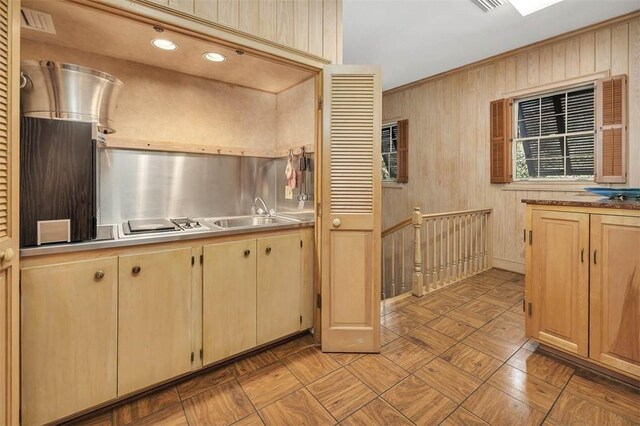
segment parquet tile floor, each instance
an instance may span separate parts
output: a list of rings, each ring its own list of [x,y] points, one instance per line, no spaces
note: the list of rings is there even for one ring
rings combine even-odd
[[[521,275],[494,269],[418,299],[412,297],[385,303],[381,311],[382,349],[380,354],[324,354],[314,345],[310,336],[305,336],[212,371],[81,421],[85,425],[286,425],[475,425],[567,425],[640,425],[640,390],[572,366],[538,351],[536,343],[525,338],[522,305],[524,283]]]

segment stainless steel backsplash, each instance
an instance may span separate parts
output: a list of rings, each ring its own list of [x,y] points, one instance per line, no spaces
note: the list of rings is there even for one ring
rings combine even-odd
[[[108,149],[99,153],[98,204],[98,224],[110,224],[132,219],[168,218],[187,216],[196,217],[209,217],[254,214],[254,197],[261,196],[269,207],[284,212],[298,209],[297,188],[294,192],[294,200],[284,200],[286,158],[281,159],[142,151],[134,150]],[[313,193],[312,179],[308,180],[306,192]],[[313,210],[313,203],[307,201],[304,208]]]

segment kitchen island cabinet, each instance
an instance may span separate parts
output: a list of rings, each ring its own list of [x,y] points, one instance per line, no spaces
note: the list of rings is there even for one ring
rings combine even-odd
[[[640,380],[640,248],[640,203],[596,200],[592,204],[586,201],[524,200],[527,204],[527,227],[528,243],[526,251],[525,301],[528,307],[525,321],[527,336],[535,338],[548,347],[570,355],[576,360],[633,380]]]
[[[118,260],[115,256],[101,259],[28,268],[21,270],[22,300],[22,365],[29,367],[22,369],[22,424],[43,424],[117,397],[117,306]]]
[[[178,249],[122,256],[119,257],[118,338],[118,396],[123,395],[187,372],[191,369],[191,315],[192,248]]]
[[[247,239],[232,242],[208,245],[203,248],[203,350],[203,364],[207,365],[248,350],[256,346],[256,239]]]

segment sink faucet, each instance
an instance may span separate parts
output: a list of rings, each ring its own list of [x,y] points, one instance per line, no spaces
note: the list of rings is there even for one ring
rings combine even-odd
[[[261,215],[270,216],[276,211],[273,210],[269,210],[266,205],[265,201],[260,197],[256,197],[254,200],[254,204],[257,209],[257,213]],[[257,206],[259,201],[262,205],[262,207]]]

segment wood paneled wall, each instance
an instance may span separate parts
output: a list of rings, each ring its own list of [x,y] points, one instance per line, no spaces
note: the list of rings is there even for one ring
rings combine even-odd
[[[187,14],[250,34],[287,47],[292,48],[324,58],[334,63],[342,63],[342,0],[148,0]]]
[[[215,147],[230,147],[249,150],[248,155],[264,153],[269,156],[276,148],[276,94],[245,88],[142,64],[58,46],[22,40],[21,51],[23,59],[48,59],[82,65],[110,73],[124,82],[114,121],[116,132],[112,139],[121,138],[137,142],[164,143],[178,147],[182,146]]]
[[[316,120],[315,107],[316,109],[315,79],[312,78],[304,82],[281,92],[276,95],[277,123],[276,146],[276,151],[284,156],[289,149],[299,149],[303,146],[310,151],[315,150],[316,125]]]
[[[624,74],[629,75],[629,117],[628,186],[640,187],[640,14],[636,13],[623,20],[614,20],[610,24],[591,27],[571,35],[550,40],[468,67],[385,93],[383,97],[383,121],[408,118],[410,139],[409,145],[411,162],[408,184],[383,188],[383,229],[409,216],[414,206],[420,206],[424,213],[431,213],[489,207],[493,208],[493,234],[492,238],[494,266],[524,272],[524,206],[520,200],[528,198],[555,198],[575,194],[576,185],[563,190],[556,185],[550,188],[521,184],[493,185],[489,183],[489,103],[509,92],[609,70],[611,75]]]

